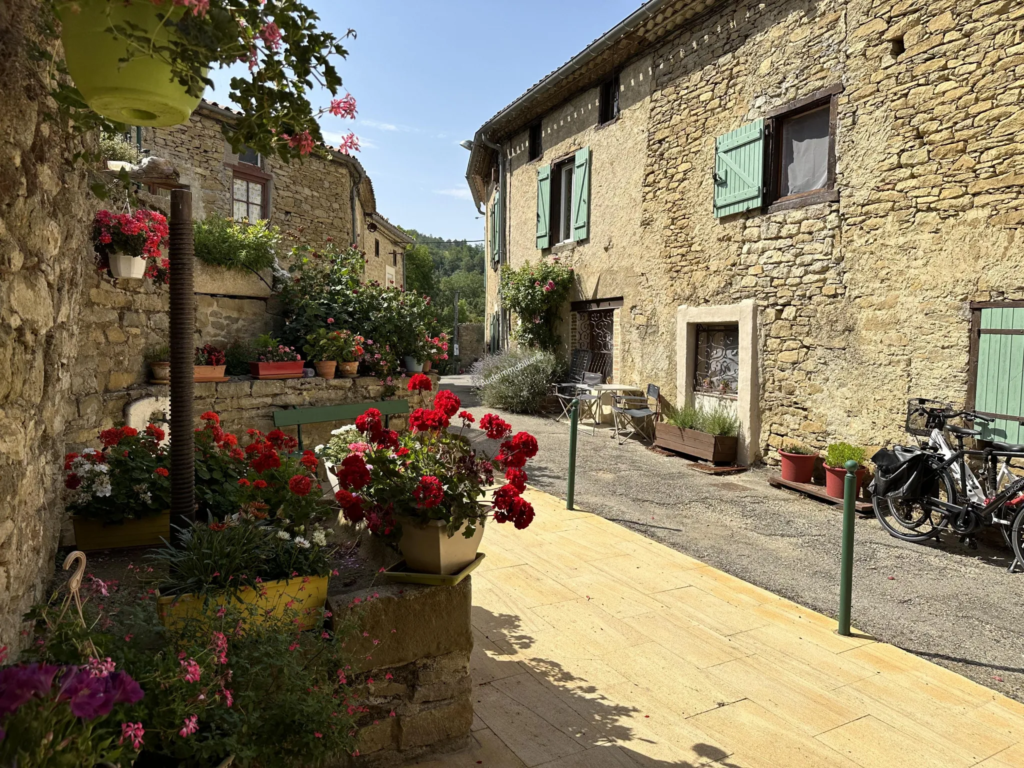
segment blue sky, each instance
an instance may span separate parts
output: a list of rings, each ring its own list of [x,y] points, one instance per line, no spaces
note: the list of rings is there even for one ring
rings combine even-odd
[[[359,37],[348,41],[349,57],[339,65],[347,90],[357,98],[359,114],[355,122],[328,117],[321,122],[328,142],[337,143],[337,136],[352,128],[360,137],[363,147],[358,156],[373,180],[379,211],[396,224],[446,238],[483,239],[483,225],[472,203],[464,177],[468,154],[457,142],[469,138],[491,116],[637,8],[642,0],[476,0],[439,0],[365,0],[359,3],[330,0],[305,0],[321,15],[321,27],[339,34],[354,28]],[[213,75],[218,87],[206,97],[224,103],[227,99],[227,73]]]

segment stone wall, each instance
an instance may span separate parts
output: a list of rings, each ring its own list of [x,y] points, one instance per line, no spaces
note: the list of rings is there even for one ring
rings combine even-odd
[[[629,142],[599,150],[596,135],[620,127],[594,128],[595,118],[577,119],[578,105],[592,102],[592,91],[548,117],[566,137],[552,152],[589,144],[594,147],[591,236],[584,259],[568,255],[583,288],[573,298],[624,296],[618,336],[624,382],[655,381],[672,403],[686,395],[677,389],[676,308],[737,306],[748,298],[756,303],[760,431],[755,440],[767,460],[787,440],[820,448],[838,439],[870,446],[901,438],[905,401],[914,395],[963,402],[968,384],[969,302],[1024,298],[1024,204],[1024,123],[1019,105],[1024,74],[1024,9],[1015,3],[944,0],[926,4],[895,0],[742,0],[722,5],[634,64],[653,74],[648,117],[637,111],[644,143],[641,156]],[[775,213],[756,211],[716,220],[712,210],[715,139],[796,99],[836,84],[843,88],[837,102],[837,201]],[[514,158],[510,216],[513,265],[538,257],[532,244],[536,193],[529,163],[520,175]],[[625,184],[621,206],[629,211],[624,223],[598,208],[604,184]],[[616,223],[613,240],[606,242],[602,221],[610,215]],[[619,231],[639,233],[621,250]],[[598,161],[603,152],[613,153],[610,171]],[[517,153],[523,141],[515,139],[508,150]]]
[[[482,358],[485,353],[484,328],[484,323],[459,323],[459,356],[463,367],[467,369],[473,363]]]
[[[473,640],[470,619],[472,590],[470,577],[454,587],[429,587],[388,584],[329,595],[329,605],[337,621],[354,620],[366,635],[352,653],[363,662],[355,672],[375,680],[370,687],[369,712],[361,717],[357,756],[346,764],[365,768],[379,768],[406,765],[425,754],[455,750],[467,745],[473,719],[472,686],[469,669]]]
[[[83,278],[92,260],[88,229],[92,211],[83,166],[72,167],[72,156],[84,147],[44,115],[53,105],[42,75],[44,65],[31,56],[39,5],[33,0],[6,0],[0,7],[0,116],[0,282],[0,500],[0,644],[16,652],[22,643],[20,616],[42,596],[52,571],[63,510],[59,497],[63,474],[64,432],[69,414],[76,348],[85,341],[77,329],[82,304]]]

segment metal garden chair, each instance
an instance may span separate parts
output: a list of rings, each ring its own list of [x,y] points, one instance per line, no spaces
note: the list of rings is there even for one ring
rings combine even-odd
[[[620,446],[626,440],[637,434],[653,442],[652,425],[656,423],[660,415],[660,388],[649,383],[645,396],[613,394],[613,404],[611,408],[614,425],[614,434]]]
[[[569,417],[569,408],[579,389],[584,383],[591,357],[591,351],[582,349],[577,349],[572,352],[568,381],[551,385],[551,393],[558,399],[562,412],[558,419]]]

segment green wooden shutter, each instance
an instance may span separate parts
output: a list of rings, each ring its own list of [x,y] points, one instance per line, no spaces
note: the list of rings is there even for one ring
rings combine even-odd
[[[499,265],[501,260],[501,245],[502,241],[501,237],[502,229],[502,204],[501,191],[500,186],[496,193],[492,217],[493,239],[493,250],[495,265]]]
[[[489,218],[490,226],[490,237],[489,242],[492,267],[497,267],[499,262],[498,245],[498,232],[497,219],[498,201],[496,197],[490,208],[490,214]]]
[[[765,139],[764,120],[760,119],[716,139],[714,211],[716,217],[722,217],[761,207],[763,202],[764,143]]]
[[[572,204],[573,224],[573,239],[577,242],[584,240],[589,236],[590,161],[591,155],[589,146],[577,151],[575,156],[573,200]]]
[[[537,224],[536,247],[541,250],[550,247],[550,206],[551,184],[551,166],[547,165],[538,169],[537,202]]]
[[[1024,427],[1019,423],[1024,414],[1024,308],[982,308],[976,387],[975,408],[978,412],[991,414],[997,418],[991,425],[975,425],[982,430],[984,438],[1003,442],[1020,443],[1024,438]]]

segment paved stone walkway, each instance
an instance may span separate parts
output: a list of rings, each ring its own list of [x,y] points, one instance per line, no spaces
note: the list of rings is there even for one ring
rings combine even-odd
[[[475,717],[472,748],[420,764],[418,768],[521,768],[631,768],[635,766],[820,768],[827,766],[878,768],[953,767],[1008,768],[1024,766],[1024,705],[936,665],[868,637],[843,638],[834,633],[835,622],[598,516],[564,509],[564,501],[530,488],[528,495],[538,514],[527,531],[490,525],[481,549],[488,555],[473,578]]]

